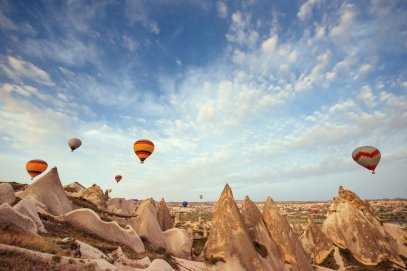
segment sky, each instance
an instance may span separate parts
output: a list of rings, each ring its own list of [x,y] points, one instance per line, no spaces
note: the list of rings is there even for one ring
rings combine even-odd
[[[16,1],[0,0],[0,180],[32,183],[25,169],[26,161],[33,159],[44,159],[51,168],[56,166],[63,185],[76,181],[87,187],[95,183],[103,189],[112,188],[112,197],[165,199],[169,201],[198,201],[201,193],[208,202],[217,200],[225,184],[229,183],[237,200],[249,195],[253,200],[261,201],[270,196],[277,200],[327,200],[337,195],[339,185],[343,185],[364,198],[384,198],[407,197],[407,1],[388,0],[378,1],[279,0],[209,1],[205,0],[107,1]],[[380,149],[382,157],[375,175],[354,162],[351,155],[354,148],[365,145],[374,146]],[[155,143],[155,152],[142,165],[134,154],[133,143],[142,137]],[[81,138],[82,146],[73,153],[66,143],[70,137]],[[118,185],[114,179],[117,173],[124,177]]]

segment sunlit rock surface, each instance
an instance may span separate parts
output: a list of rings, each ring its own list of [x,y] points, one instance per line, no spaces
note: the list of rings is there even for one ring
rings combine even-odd
[[[170,213],[165,201],[164,198],[162,198],[157,207],[157,215],[158,221],[161,227],[162,231],[165,231],[170,229],[173,228],[173,225],[172,225]]]

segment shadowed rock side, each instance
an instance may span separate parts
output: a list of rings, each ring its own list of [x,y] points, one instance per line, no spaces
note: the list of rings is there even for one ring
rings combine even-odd
[[[172,225],[170,213],[165,201],[164,198],[162,198],[157,208],[157,215],[158,221],[161,227],[162,231],[165,231],[170,229],[173,228],[173,225]]]
[[[105,194],[99,186],[95,184],[92,185],[92,186],[84,190],[82,190],[76,193],[73,193],[72,196],[76,197],[80,197],[85,199],[94,204],[99,208],[102,209],[106,209],[107,207]]]
[[[137,233],[141,236],[147,237],[148,240],[153,247],[158,248],[166,248],[165,238],[162,231],[157,219],[157,215],[155,207],[152,199],[145,199],[138,209],[136,213],[137,217],[130,220],[130,225],[135,229]]]
[[[216,205],[212,221],[212,227],[207,241],[199,257],[201,260],[215,257],[219,257],[225,260],[226,264],[235,262],[238,259],[243,270],[254,271],[259,271],[266,270],[263,266],[255,249],[245,229],[241,215],[236,204],[230,187],[226,185]]]
[[[301,241],[304,248],[306,252],[314,263],[321,264],[328,256],[333,249],[333,245],[327,238],[320,228],[315,224],[312,218],[309,215],[307,219],[308,223],[306,230],[301,237]]]
[[[271,237],[263,220],[262,214],[255,204],[252,202],[248,196],[246,196],[243,202],[242,207],[242,216],[245,227],[248,233],[250,238],[256,244],[254,245],[258,247],[257,251],[262,255],[259,258],[262,262],[266,270],[284,270],[284,263],[282,260],[280,252],[276,243]]]
[[[6,203],[11,204],[15,201],[15,193],[13,187],[8,183],[1,183],[0,186],[0,204]]]
[[[62,215],[72,210],[72,204],[68,199],[66,194],[63,188],[59,177],[58,172],[56,166],[49,171],[49,172],[29,186],[26,190],[16,193],[21,198],[27,198],[32,197],[39,201],[45,205],[48,211],[54,215]]]
[[[35,222],[38,231],[41,232],[46,232],[46,231],[42,222],[38,214],[36,206],[39,205],[43,205],[39,202],[35,202],[32,198],[27,198],[29,199],[24,199],[18,202],[13,208],[14,209],[20,213],[29,217]],[[39,207],[42,208],[42,206]]]
[[[291,265],[291,269],[294,271],[299,270],[303,271],[314,270],[311,264],[309,261],[305,251],[298,239],[297,235],[293,231],[285,217],[281,213],[279,208],[269,196],[264,206],[263,213],[263,218],[267,228],[272,238],[276,242],[279,247],[279,249],[282,253],[283,258],[287,263]]]
[[[358,261],[366,265],[375,265],[387,259],[399,265],[404,266],[404,262],[400,258],[397,243],[391,236],[387,234],[381,222],[373,213],[365,201],[363,201],[354,193],[345,189],[341,186],[339,189],[339,196],[335,198],[328,210],[327,218],[323,224],[322,230],[333,243],[339,247],[348,249]]]
[[[79,209],[70,212],[62,216],[56,218],[66,221],[79,228],[90,232],[106,240],[119,243],[127,246],[131,248],[136,252],[141,253],[145,251],[144,246],[140,238],[133,228],[129,226],[126,228],[121,228],[117,222],[108,222],[102,221],[98,215],[93,211],[89,209]]]

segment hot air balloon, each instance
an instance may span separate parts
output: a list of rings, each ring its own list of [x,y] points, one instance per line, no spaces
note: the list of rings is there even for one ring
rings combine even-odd
[[[146,159],[153,153],[154,149],[154,144],[150,140],[144,139],[140,139],[135,142],[133,148],[135,153],[142,163],[144,163],[145,158]]]
[[[188,206],[188,202],[186,201],[185,200],[182,204],[182,205],[184,208]]]
[[[115,178],[116,182],[119,183],[121,181],[122,177],[121,175],[116,175]]]
[[[203,197],[203,195],[198,196],[200,197],[201,200]]]
[[[26,167],[26,169],[28,173],[31,177],[31,180],[38,175],[42,173],[47,169],[48,165],[45,161],[37,159],[35,159],[27,162]]]
[[[352,153],[352,157],[355,162],[364,167],[372,171],[372,174],[375,174],[375,169],[380,161],[381,155],[380,151],[377,148],[369,146],[364,146],[362,147],[356,148]]]
[[[70,140],[69,138],[68,144],[71,149],[72,152],[76,149],[80,147],[82,143],[80,139],[76,138],[71,138]]]

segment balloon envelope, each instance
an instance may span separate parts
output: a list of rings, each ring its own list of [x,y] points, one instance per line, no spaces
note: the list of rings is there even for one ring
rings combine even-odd
[[[155,147],[152,141],[151,141],[147,139],[140,139],[135,142],[133,146],[134,151],[138,158],[140,159],[141,163],[144,163],[144,160],[148,158],[153,152]]]
[[[352,157],[356,163],[372,171],[373,175],[375,172],[375,170],[381,158],[381,154],[379,150],[377,148],[370,146],[363,146],[355,149],[352,153]]]
[[[311,211],[315,213],[317,213],[321,210],[320,209],[319,205],[315,204],[314,203],[311,207]]]
[[[72,152],[76,149],[80,147],[82,143],[80,139],[76,138],[71,138],[70,140],[69,138],[68,144],[71,149]]]
[[[116,174],[115,179],[117,183],[121,181],[122,177],[121,175],[117,175]]]
[[[26,169],[31,178],[32,179],[42,173],[47,169],[48,165],[45,161],[39,159],[35,159],[27,162],[26,167]]]
[[[203,195],[200,195],[200,199],[204,198],[203,197]]]
[[[183,207],[187,207],[188,203],[187,201],[184,201],[182,204]]]

